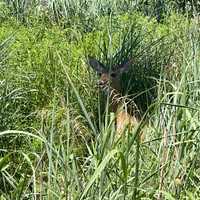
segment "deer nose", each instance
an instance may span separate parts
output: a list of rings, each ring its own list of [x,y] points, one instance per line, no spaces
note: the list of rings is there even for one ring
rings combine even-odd
[[[104,80],[99,80],[98,84],[100,85],[98,86],[103,86],[108,82]]]

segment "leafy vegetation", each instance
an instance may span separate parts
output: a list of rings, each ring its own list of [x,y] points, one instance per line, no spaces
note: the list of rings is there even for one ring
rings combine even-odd
[[[0,156],[0,199],[199,199],[199,156],[200,148],[199,124],[200,86],[200,45],[199,3],[195,1],[134,1],[55,1],[51,0],[33,1],[5,0],[0,3]],[[134,98],[137,104],[145,105],[143,120],[132,130],[125,130],[123,136],[118,138],[115,133],[114,114],[106,112],[103,116],[100,111],[101,101],[100,93],[96,85],[98,78],[87,65],[87,59],[88,55],[94,56],[109,66],[114,63],[119,64],[128,58],[133,57],[137,60],[132,67],[132,77],[130,97]],[[122,84],[126,87],[128,78],[124,76]],[[150,101],[145,98],[148,93]]]

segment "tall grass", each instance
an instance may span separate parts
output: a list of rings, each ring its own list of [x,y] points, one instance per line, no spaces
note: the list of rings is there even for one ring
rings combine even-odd
[[[106,20],[102,19],[104,30],[80,35],[78,30],[74,28],[63,30],[56,26],[47,29],[45,24],[37,25],[30,28],[19,24],[11,23],[11,28],[6,22],[0,32],[2,38],[8,37],[6,41],[2,39],[0,56],[2,57],[0,79],[0,110],[1,114],[0,141],[1,146],[0,173],[0,198],[5,199],[158,199],[199,199],[199,193],[199,76],[200,41],[199,34],[199,24],[193,20],[189,23],[186,19],[181,17],[177,19],[167,20],[162,25],[148,20],[139,14],[128,17],[125,15],[115,19],[112,29],[114,34],[112,36]],[[143,121],[129,133],[127,129],[121,138],[117,138],[115,134],[114,114],[108,114],[102,121],[102,116],[98,116],[98,91],[94,85],[97,78],[86,66],[85,53],[99,55],[98,42],[109,38],[115,44],[118,33],[121,29],[120,23],[129,25],[133,20],[138,20],[138,24],[155,31],[153,36],[157,39],[160,35],[168,33],[167,40],[171,41],[170,46],[174,51],[172,58],[158,77],[154,77],[157,84],[157,97],[149,113],[148,123]],[[15,41],[9,38],[10,33],[19,28],[15,35]],[[158,51],[162,52],[166,48],[161,46]],[[145,139],[138,137],[143,133]],[[143,36],[145,42],[147,36]]]
[[[31,1],[25,0],[3,0],[3,3],[6,4],[10,11],[9,14],[25,24],[30,24],[33,19],[31,16],[33,16],[38,20],[47,20],[49,24],[49,22],[58,24],[65,27],[73,26],[77,26],[87,32],[93,30],[98,23],[100,18],[104,16],[108,16],[111,14],[116,15],[138,11],[151,18],[155,17],[158,22],[162,22],[162,20],[173,12],[180,12],[189,16],[199,15],[198,14],[200,10],[200,5],[198,2],[190,0],[178,1],[180,0],[173,1],[167,0],[169,1],[157,0],[156,1],[150,0],[142,1],[144,0],[133,0],[135,1],[125,0],[121,1],[115,0],[111,0],[107,1],[103,0],[99,1],[84,0],[56,0],[35,0]]]

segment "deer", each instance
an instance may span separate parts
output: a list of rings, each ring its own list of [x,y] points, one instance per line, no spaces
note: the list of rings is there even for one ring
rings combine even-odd
[[[131,59],[119,65],[114,66],[112,70],[107,67],[102,63],[95,58],[91,57],[88,57],[88,63],[91,68],[96,71],[99,76],[98,87],[105,93],[108,98],[110,103],[109,106],[109,110],[115,114],[116,130],[117,135],[122,135],[122,134],[127,127],[130,128],[134,127],[135,125],[139,123],[139,119],[137,106],[134,104],[132,107],[134,111],[135,112],[128,112],[127,105],[131,101],[129,100],[128,102],[126,97],[122,95],[122,89],[120,81],[120,76],[124,73],[128,73],[129,69],[133,62]]]

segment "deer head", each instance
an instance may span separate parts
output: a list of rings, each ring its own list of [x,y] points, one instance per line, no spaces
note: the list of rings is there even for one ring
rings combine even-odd
[[[100,88],[105,89],[108,85],[113,89],[114,89],[119,92],[121,91],[120,78],[120,77],[122,73],[128,72],[130,64],[132,63],[131,60],[127,61],[120,65],[114,66],[114,70],[109,70],[109,67],[106,68],[101,62],[94,58],[90,57],[88,58],[89,64],[98,74],[100,76],[99,83]]]

